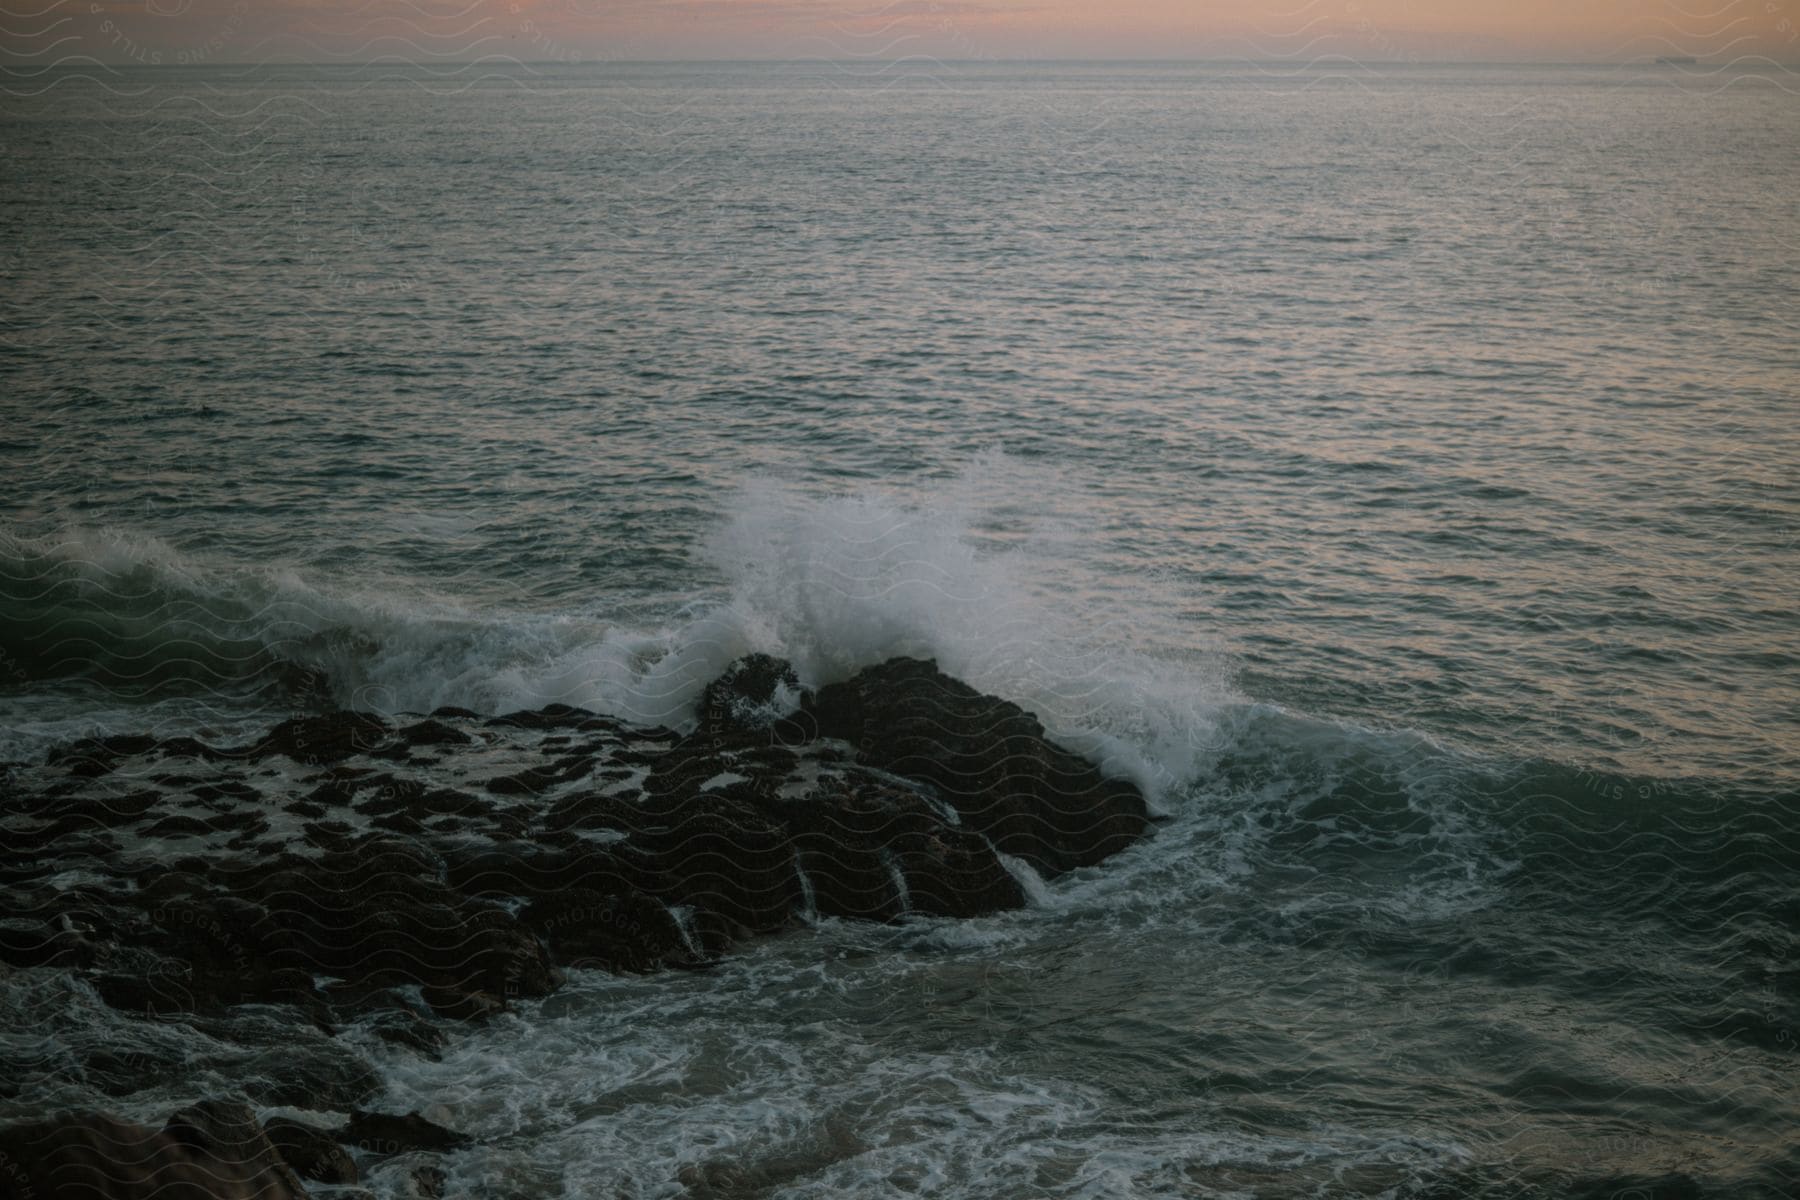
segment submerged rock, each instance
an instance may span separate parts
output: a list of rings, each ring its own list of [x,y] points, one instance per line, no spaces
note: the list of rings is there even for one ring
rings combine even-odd
[[[466,1135],[438,1124],[416,1113],[400,1114],[373,1113],[359,1110],[352,1113],[349,1122],[338,1134],[340,1143],[381,1155],[393,1155],[416,1150],[439,1151],[453,1150],[468,1144],[470,1140]]]
[[[264,1127],[266,1135],[287,1164],[301,1177],[329,1184],[352,1184],[358,1182],[359,1174],[354,1160],[330,1132],[288,1118],[273,1118]]]
[[[389,728],[385,721],[371,714],[345,711],[318,716],[297,717],[281,722],[245,752],[250,758],[259,758],[274,754],[282,754],[298,762],[321,765],[336,763],[357,754],[372,751],[389,737]]]
[[[407,1179],[411,1195],[419,1200],[442,1200],[448,1183],[447,1173],[439,1166],[427,1163],[412,1168]]]
[[[450,726],[439,720],[429,718],[398,730],[398,736],[408,744],[414,746],[467,746],[474,740],[467,732]]]
[[[10,1200],[57,1196],[82,1197],[91,1200],[304,1200],[309,1194],[271,1143],[247,1106],[208,1100],[175,1113],[161,1130],[127,1122],[103,1113],[72,1115],[0,1131],[0,1196]]]

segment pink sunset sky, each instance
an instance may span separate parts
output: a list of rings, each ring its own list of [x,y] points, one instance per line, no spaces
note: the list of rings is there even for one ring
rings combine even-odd
[[[850,0],[54,0],[46,6],[15,7],[4,34],[14,67],[87,59],[109,62],[192,62],[518,59],[575,61],[739,58],[889,60],[911,56],[951,60],[1011,60],[1041,58],[1193,58],[1328,62],[1583,60],[1642,61],[1665,55],[1691,55],[1708,64],[1800,61],[1800,0],[891,0],[861,3]]]

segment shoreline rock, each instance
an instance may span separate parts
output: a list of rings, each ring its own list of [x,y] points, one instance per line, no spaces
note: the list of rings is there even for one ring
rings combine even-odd
[[[80,1196],[95,1200],[309,1200],[303,1178],[333,1187],[357,1184],[361,1177],[353,1151],[379,1159],[451,1152],[472,1144],[467,1136],[413,1113],[398,1115],[353,1110],[346,1125],[333,1131],[283,1117],[260,1124],[248,1104],[206,1099],[173,1113],[160,1129],[128,1122],[106,1112],[73,1113],[0,1130],[0,1200],[38,1200],[54,1196]],[[441,1195],[447,1174],[430,1158],[413,1166],[411,1172],[423,1194]]]
[[[79,1196],[95,1200],[307,1200],[309,1193],[264,1133],[248,1106],[207,1100],[173,1114],[161,1130],[131,1123],[104,1113],[78,1114],[0,1131],[0,1200],[35,1200],[57,1196]]]
[[[693,732],[637,727],[562,704],[488,719],[455,708],[400,722],[357,711],[288,718],[243,747],[212,747],[191,738],[118,735],[75,742],[13,777],[19,800],[0,820],[12,853],[0,874],[0,897],[11,914],[0,934],[0,963],[77,971],[117,1009],[175,1020],[245,1004],[287,1005],[321,1032],[386,1009],[396,1013],[393,1039],[430,1053],[434,1019],[480,1020],[560,986],[565,967],[635,973],[704,966],[739,943],[825,917],[891,922],[912,916],[973,917],[1023,906],[1026,897],[1008,855],[1047,877],[1102,861],[1149,833],[1150,820],[1140,791],[1050,740],[1032,713],[941,673],[933,662],[898,657],[809,694],[785,662],[758,654],[737,661],[707,687]]]

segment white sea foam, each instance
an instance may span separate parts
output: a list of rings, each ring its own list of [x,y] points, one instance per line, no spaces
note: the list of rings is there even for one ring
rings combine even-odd
[[[806,685],[820,686],[898,654],[934,658],[943,671],[1036,712],[1053,734],[1164,802],[1217,747],[1217,713],[1233,699],[1222,667],[1203,656],[1157,656],[1195,634],[1173,630],[1107,589],[1070,587],[1079,570],[1055,531],[1012,530],[999,546],[991,528],[1001,517],[990,475],[1020,469],[1000,456],[986,456],[928,500],[871,491],[825,496],[770,479],[744,485],[704,550],[723,587],[705,595],[669,596],[661,618],[646,624],[641,604],[627,613],[604,595],[557,612],[485,612],[403,580],[338,581],[179,552],[156,539],[88,530],[51,544],[9,540],[0,550],[14,581],[75,581],[85,611],[60,614],[65,623],[96,617],[132,670],[175,669],[207,700],[228,691],[233,679],[293,663],[323,671],[343,705],[389,712],[421,712],[449,703],[492,713],[559,701],[638,722],[679,725],[690,720],[702,687],[736,657],[757,650],[788,658]],[[1000,494],[1059,486],[1049,477],[1007,481]]]
[[[437,1063],[395,1055],[385,1106],[402,1110],[431,1102],[447,1105],[445,1120],[482,1138],[482,1147],[447,1158],[454,1184],[485,1195],[587,1195],[598,1189],[644,1195],[767,1193],[794,1196],[945,1194],[992,1197],[1017,1194],[1021,1179],[1054,1178],[1056,1194],[1079,1196],[1187,1195],[1259,1169],[1321,1186],[1352,1167],[1395,1187],[1421,1171],[1466,1160],[1468,1152],[1454,1141],[1324,1123],[1288,1134],[1250,1133],[1201,1103],[1139,1123],[1120,1118],[1117,1095],[1071,1071],[1059,1055],[1036,1050],[1035,1035],[1014,1037],[1004,1050],[992,1039],[1021,1017],[1012,969],[980,951],[926,961],[892,954],[810,964],[798,953],[775,949],[726,968],[710,987],[583,975],[564,997],[500,1019],[479,1035],[458,1037]],[[925,1030],[942,1021],[965,1031],[950,1048]]]
[[[1016,880],[1029,903],[1037,907],[1051,907],[1054,903],[1054,898],[1046,882],[1030,864],[1012,855],[996,852],[996,856],[1002,865]]]

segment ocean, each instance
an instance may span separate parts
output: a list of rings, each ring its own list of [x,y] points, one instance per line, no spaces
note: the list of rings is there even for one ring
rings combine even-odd
[[[7,84],[0,135],[0,757],[17,773],[75,738],[126,732],[246,739],[295,711],[502,712],[557,703],[682,728],[707,680],[745,652],[780,655],[814,688],[904,653],[1037,713],[1053,737],[1145,790],[1157,832],[1106,863],[1031,883],[1028,908],[975,919],[807,920],[699,972],[585,972],[485,1023],[455,1025],[438,1060],[350,1025],[332,1041],[379,1077],[379,1108],[425,1112],[475,1140],[444,1157],[452,1196],[1786,1197],[1800,1186],[1800,210],[1800,88],[1789,71],[1743,67],[914,62],[57,69]],[[140,1120],[293,1068],[276,1008],[223,1031],[112,1010],[74,968],[0,973],[0,1122],[98,1106]],[[98,1052],[144,1058],[137,1074],[91,1070]]]

